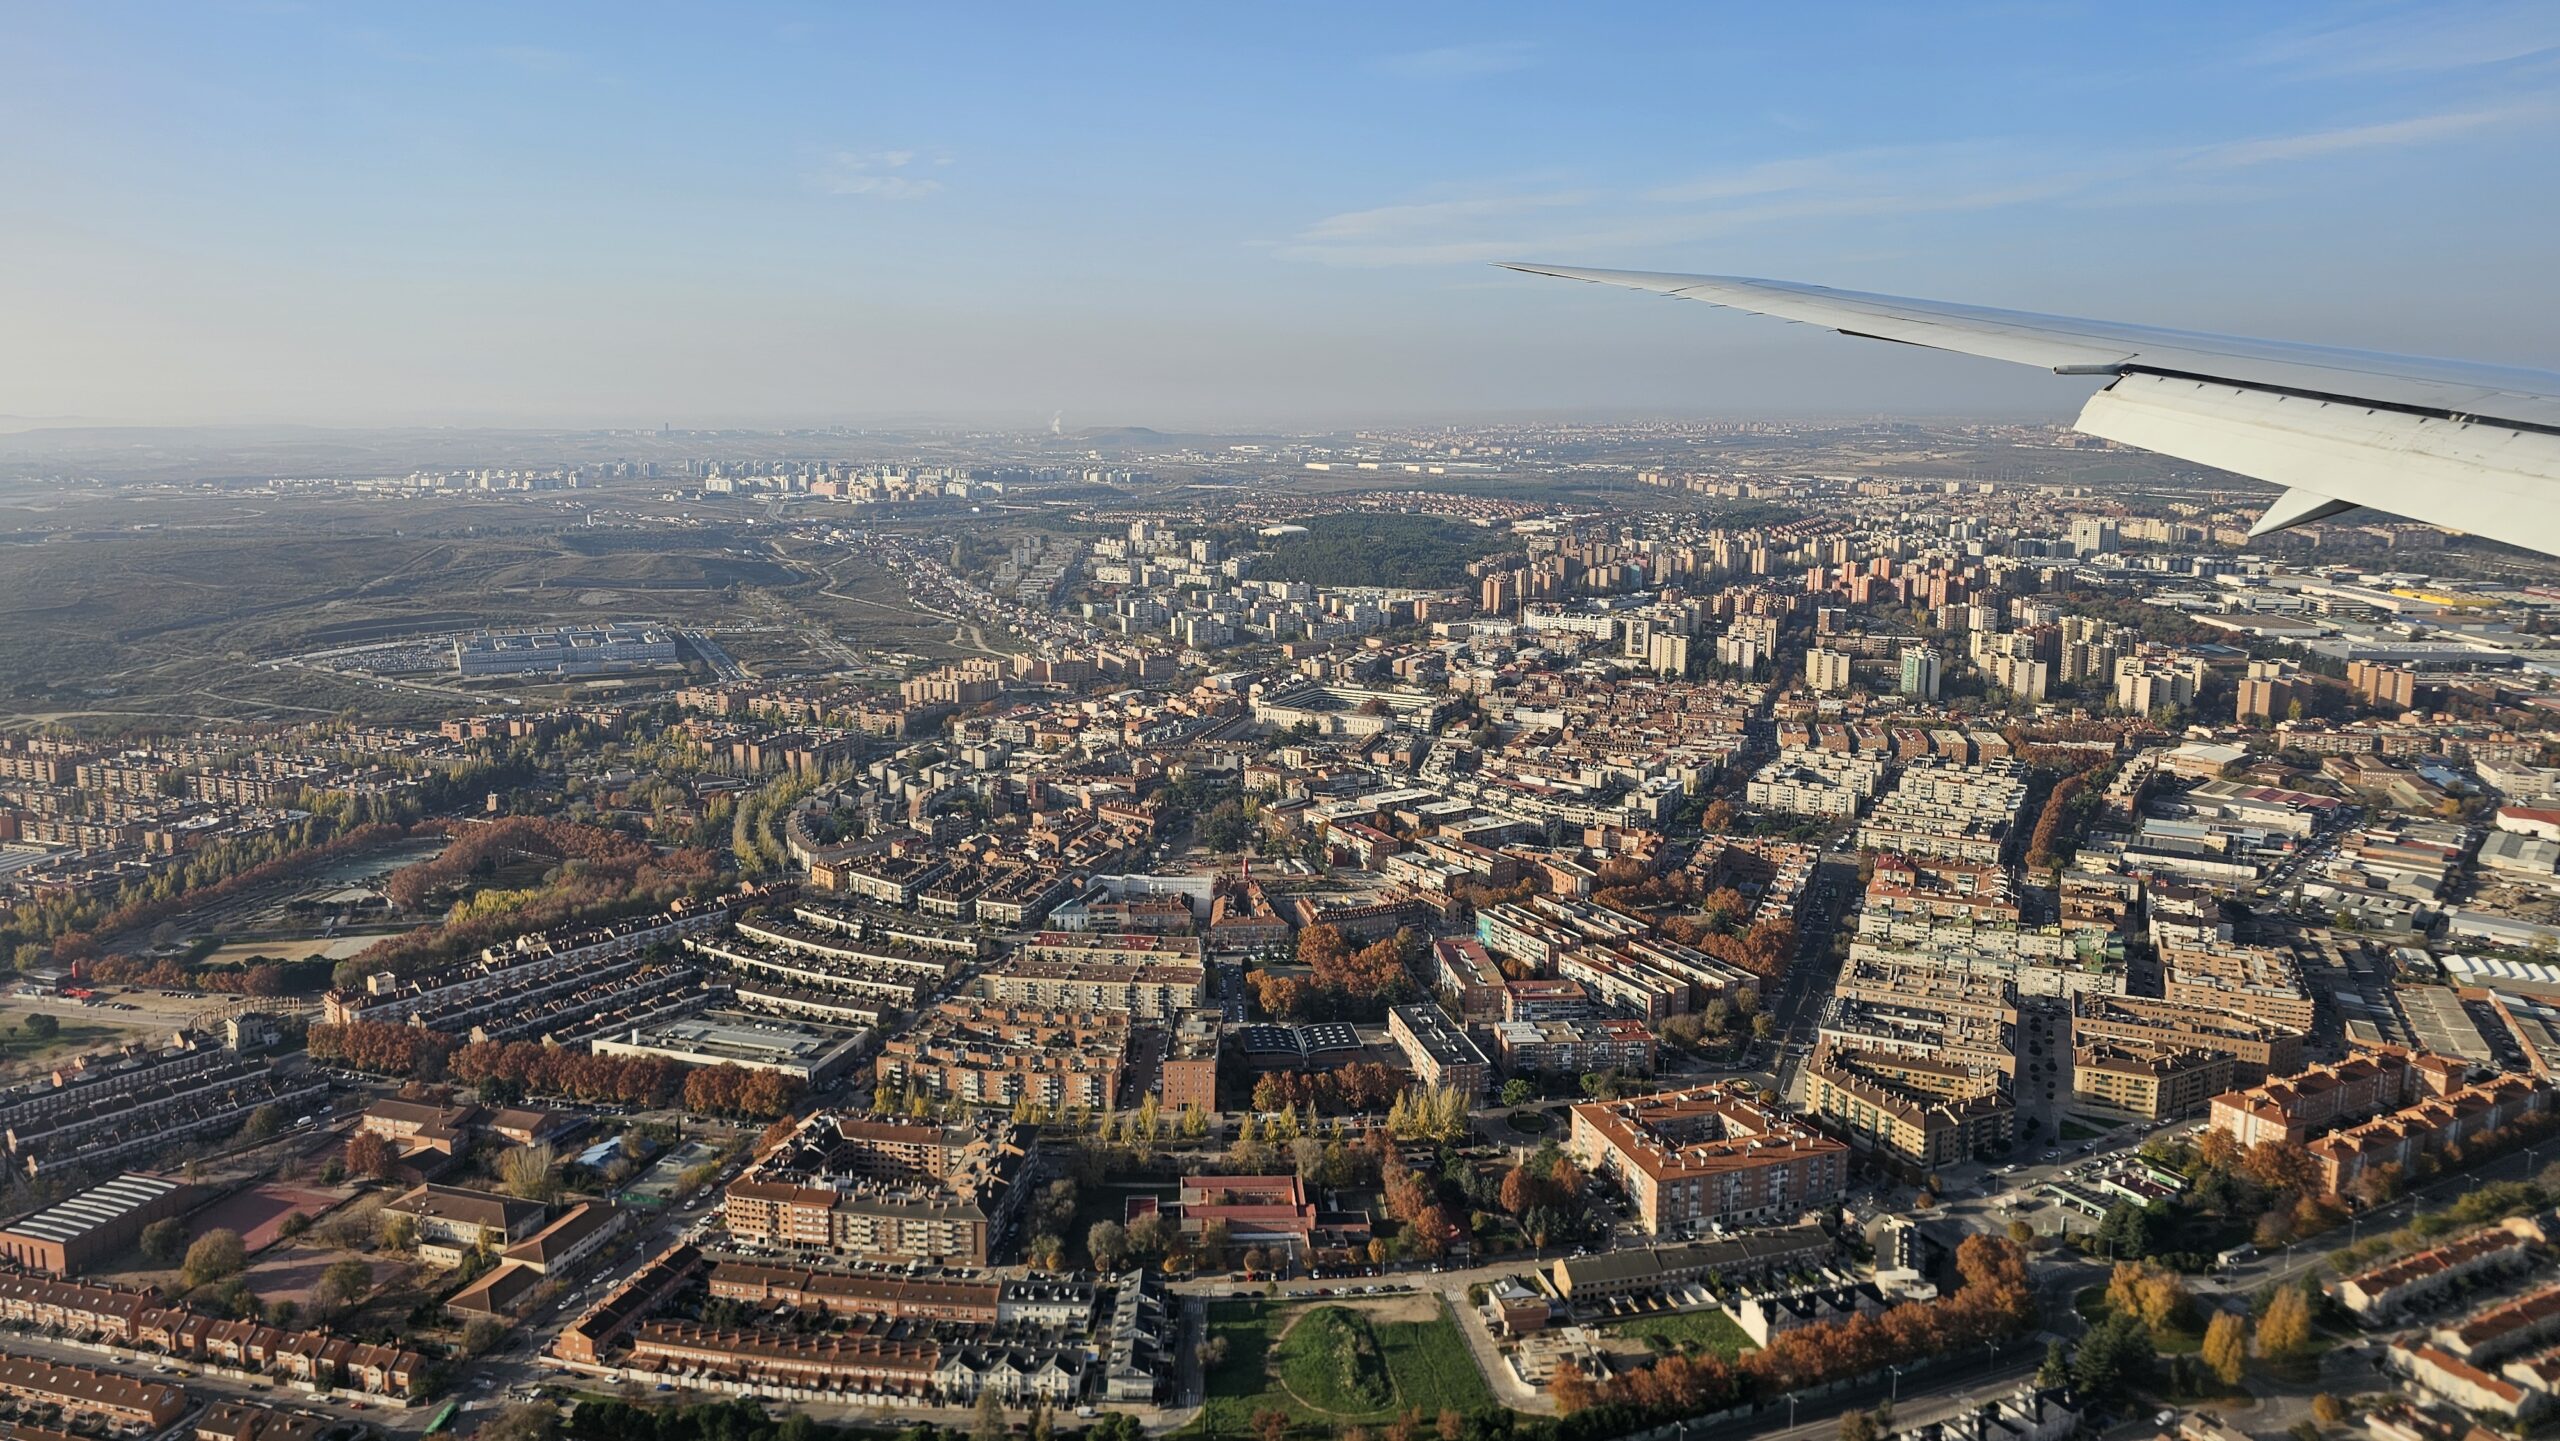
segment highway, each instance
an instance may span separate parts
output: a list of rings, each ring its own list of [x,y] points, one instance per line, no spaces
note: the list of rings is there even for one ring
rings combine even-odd
[[[741,682],[749,678],[745,667],[733,659],[709,632],[698,629],[685,629],[681,633],[705,662],[709,665],[718,679],[724,683]]]

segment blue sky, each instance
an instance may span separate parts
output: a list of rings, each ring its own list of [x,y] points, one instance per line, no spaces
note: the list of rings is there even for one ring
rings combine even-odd
[[[1759,275],[2128,320],[2541,365],[2560,364],[2560,292],[2551,275],[2560,131],[2560,5],[1945,4],[1750,6],[1369,6],[309,5],[0,4],[0,308],[17,343],[0,352],[0,414],[147,421],[709,424],[952,418],[1029,424],[1294,425],[1517,415],[2064,413],[2086,385],[1834,338],[1702,307],[1490,271],[1495,257]]]

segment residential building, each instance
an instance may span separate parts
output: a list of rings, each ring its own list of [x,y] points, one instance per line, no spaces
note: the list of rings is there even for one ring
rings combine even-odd
[[[2077,1001],[2072,1030],[2075,1045],[2102,1043],[2149,1045],[2221,1053],[2234,1062],[2231,1086],[2255,1086],[2271,1075],[2290,1075],[2303,1069],[2304,1034],[2217,1006],[2120,995],[2088,995]]]
[[[1720,1225],[1752,1224],[1792,1218],[1806,1208],[1837,1202],[1846,1185],[1849,1147],[1760,1100],[1746,1088],[1725,1083],[1573,1107],[1569,1152],[1587,1169],[1611,1176],[1634,1198],[1643,1227],[1650,1235],[1690,1236]]]
[[[1807,1110],[1860,1149],[1875,1152],[1901,1164],[1923,1169],[2006,1153],[2014,1136],[2015,1109],[2006,1095],[2001,1072],[1951,1061],[1838,1047],[1827,1041],[1819,1044],[1807,1067]]]
[[[2426,1310],[2474,1279],[2520,1273],[2534,1265],[2534,1235],[2526,1223],[2502,1223],[2361,1271],[2327,1285],[2327,1291],[2362,1326],[2393,1326],[2415,1310]]]
[[[1389,1032],[1417,1079],[1427,1086],[1452,1088],[1474,1100],[1489,1093],[1493,1067],[1481,1048],[1434,1003],[1424,1002],[1392,1006],[1389,1013]]]
[[[1808,649],[1806,660],[1806,679],[1808,687],[1817,694],[1843,692],[1849,689],[1852,683],[1852,657],[1846,652],[1819,647]]]
[[[1620,1017],[1577,1016],[1540,1020],[1505,1020],[1490,1027],[1504,1074],[1573,1075],[1612,1070],[1649,1074],[1654,1068],[1657,1040],[1642,1022]]]
[[[2073,1046],[2071,1088],[2074,1110],[2120,1121],[2160,1122],[2196,1114],[2231,1085],[2236,1062],[2227,1054],[2140,1041],[2091,1041]]]

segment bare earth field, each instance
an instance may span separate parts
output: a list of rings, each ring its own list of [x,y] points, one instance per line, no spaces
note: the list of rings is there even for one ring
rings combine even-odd
[[[402,685],[288,663],[311,650],[471,628],[642,619],[684,626],[763,625],[783,660],[836,638],[861,646],[948,647],[953,626],[912,610],[895,578],[833,552],[797,559],[779,554],[746,510],[719,520],[626,514],[614,525],[586,523],[601,495],[403,500],[372,497],[77,488],[0,482],[0,727],[60,723],[101,730],[349,716],[411,723],[488,708],[502,695],[519,694],[530,704],[620,689],[621,681],[518,686],[427,674]]]
[[[296,1214],[315,1220],[353,1195],[352,1188],[321,1188],[269,1183],[238,1191],[196,1214],[190,1221],[190,1235],[199,1235],[214,1229],[228,1229],[240,1235],[247,1250],[254,1255],[277,1243],[287,1220]]]

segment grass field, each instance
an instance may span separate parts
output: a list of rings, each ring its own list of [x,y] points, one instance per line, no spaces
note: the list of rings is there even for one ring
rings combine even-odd
[[[40,1041],[25,1029],[24,1022],[37,1008],[0,1008],[0,1061],[22,1064],[123,1044],[144,1030],[145,1026],[63,1016],[58,1010],[46,1010],[60,1024],[57,1035]]]
[[[1608,1323],[1607,1329],[1644,1339],[1655,1351],[1667,1352],[1686,1349],[1704,1349],[1730,1360],[1755,1345],[1737,1323],[1719,1309],[1658,1315]]]
[[[1463,1414],[1496,1404],[1454,1319],[1442,1308],[1428,1319],[1386,1319],[1419,1311],[1412,1300],[1383,1310],[1335,1305],[1273,1307],[1250,1301],[1213,1302],[1208,1312],[1211,1337],[1225,1341],[1224,1358],[1207,1370],[1205,1406],[1185,1434],[1200,1436],[1245,1435],[1257,1413],[1276,1410],[1299,1422],[1321,1427],[1389,1422],[1410,1409],[1430,1419],[1446,1408]]]

